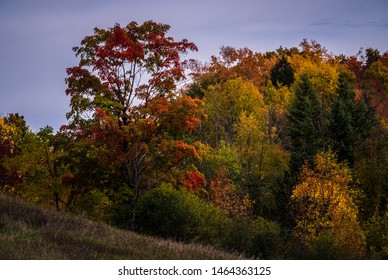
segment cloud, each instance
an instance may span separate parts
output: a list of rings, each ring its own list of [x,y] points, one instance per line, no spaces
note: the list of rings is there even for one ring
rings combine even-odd
[[[383,19],[371,20],[363,21],[339,19],[321,19],[323,20],[316,21],[309,24],[310,26],[315,27],[341,28],[388,28],[388,19]]]

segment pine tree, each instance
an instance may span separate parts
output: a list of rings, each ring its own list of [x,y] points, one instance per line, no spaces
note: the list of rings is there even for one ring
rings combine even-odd
[[[286,57],[282,56],[283,57],[279,60],[277,62],[271,70],[270,73],[270,78],[272,82],[272,84],[278,87],[282,85],[289,87],[293,84],[294,80],[294,70],[291,65],[287,60]]]
[[[347,72],[341,72],[339,77],[337,93],[333,101],[330,118],[329,132],[330,136],[330,144],[332,148],[338,155],[339,161],[347,161],[352,168],[354,164],[354,154],[357,145],[361,145],[370,135],[372,128],[377,125],[377,122],[373,108],[363,99],[356,101],[355,93],[352,87],[352,78]]]
[[[356,138],[355,131],[355,111],[356,105],[354,92],[350,85],[350,77],[344,72],[339,74],[338,89],[332,105],[332,109],[330,119],[329,132],[331,140],[332,149],[338,154],[338,161],[347,161],[352,167],[354,162],[354,151]]]
[[[317,151],[324,148],[323,131],[321,117],[322,107],[312,84],[307,74],[301,74],[300,79],[296,82],[295,89],[295,95],[287,114],[289,120],[288,131],[289,140],[291,155],[290,171],[292,176],[298,174],[300,168],[305,160],[312,162]]]

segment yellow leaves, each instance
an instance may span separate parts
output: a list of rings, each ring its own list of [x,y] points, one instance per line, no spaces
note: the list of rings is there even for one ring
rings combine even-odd
[[[318,62],[312,60],[301,56],[302,55],[295,55],[290,58],[290,62],[296,71],[295,76],[297,81],[302,74],[307,74],[310,79],[312,84],[319,95],[325,98],[329,97],[336,92],[338,81],[338,77],[340,68],[339,64],[322,60]]]
[[[17,132],[16,126],[13,124],[8,122],[5,117],[0,117],[0,143],[4,143],[7,142],[12,145],[14,144],[14,137]]]
[[[364,234],[358,222],[357,216],[358,210],[350,194],[351,193],[348,186],[351,180],[350,172],[349,168],[336,162],[335,155],[331,152],[317,154],[315,161],[315,167],[312,171],[306,163],[303,167],[301,173],[301,182],[295,188],[292,193],[291,199],[293,200],[297,213],[295,233],[298,236],[308,245],[312,244],[321,231],[330,230],[333,234],[338,245],[345,251],[348,256],[352,258],[361,256],[364,249]]]

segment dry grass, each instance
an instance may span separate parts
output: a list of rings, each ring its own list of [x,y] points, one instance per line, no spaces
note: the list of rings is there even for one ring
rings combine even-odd
[[[6,197],[0,194],[0,259],[122,259],[229,259],[238,259],[242,257],[218,250],[212,247],[195,244],[186,244],[144,236],[128,231],[121,230],[102,223],[93,222],[84,217],[67,215],[27,204],[13,198]]]

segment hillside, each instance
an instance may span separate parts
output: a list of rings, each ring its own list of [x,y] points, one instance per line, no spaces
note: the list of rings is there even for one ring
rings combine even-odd
[[[131,259],[239,259],[239,256],[223,252],[210,247],[193,244],[184,244],[171,241],[143,236],[129,231],[120,230],[105,224],[92,221],[80,216],[72,216],[30,205],[15,199],[0,195],[0,259]]]

